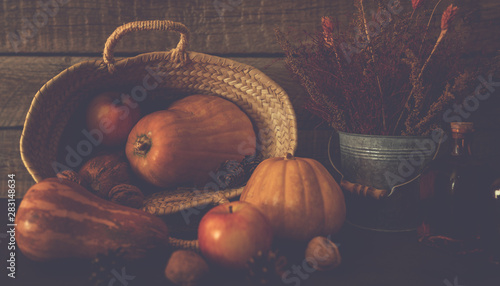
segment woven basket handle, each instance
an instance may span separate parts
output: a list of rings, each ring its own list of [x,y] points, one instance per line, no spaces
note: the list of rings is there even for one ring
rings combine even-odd
[[[199,252],[199,245],[198,240],[186,240],[170,237],[169,240],[170,245],[175,249],[187,249],[192,250],[196,252]],[[229,200],[223,195],[219,193],[217,195],[213,196],[212,203],[212,204],[217,205],[226,204],[224,203],[229,203]]]
[[[114,50],[116,45],[123,36],[135,31],[148,31],[152,30],[173,31],[180,33],[180,39],[176,47],[170,51],[172,60],[176,62],[183,63],[186,61],[186,50],[189,40],[189,31],[186,26],[181,23],[165,20],[155,20],[153,21],[136,21],[125,24],[117,28],[108,38],[105,44],[103,55],[103,59],[108,68],[108,69],[112,74],[115,70]]]

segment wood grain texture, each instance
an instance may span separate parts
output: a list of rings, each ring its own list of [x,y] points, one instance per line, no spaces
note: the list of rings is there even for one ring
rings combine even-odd
[[[21,198],[26,192],[30,186],[34,184],[34,181],[24,166],[21,160],[19,148],[19,142],[21,134],[21,130],[13,130],[0,130],[0,153],[0,198],[4,198],[7,197],[8,189],[7,181],[9,181],[8,174],[15,174],[15,181],[16,198]]]
[[[344,15],[348,14],[344,9],[348,5],[340,5],[328,0],[306,1],[281,1],[277,0],[257,1],[229,0],[190,0],[186,1],[136,0],[129,1],[123,0],[95,1],[45,0],[40,3],[64,3],[45,8],[36,1],[20,0],[3,0],[3,19],[4,30],[0,32],[0,38],[4,39],[0,52],[34,52],[51,53],[55,52],[74,53],[101,53],[104,42],[117,26],[131,21],[165,19],[184,23],[192,32],[191,49],[201,52],[214,53],[261,53],[278,52],[279,48],[274,40],[274,26],[284,28],[300,24],[300,29],[310,29],[316,27],[325,11],[335,9]],[[161,50],[176,45],[178,36],[162,32],[149,32],[127,36],[119,46],[119,51],[130,52],[143,51],[147,49]]]
[[[38,90],[48,81],[66,68],[81,60],[81,58],[62,57],[58,58],[38,57],[0,57],[0,99],[2,103],[0,106],[0,127],[10,127],[23,126],[25,117],[34,96]]]
[[[33,57],[5,56],[0,58],[0,103],[0,127],[21,127],[24,123],[25,117],[34,96],[39,89],[49,80],[65,69],[77,63],[88,60],[94,60],[98,58],[94,57]],[[294,107],[302,118],[308,118],[311,116],[302,110],[304,92],[301,86],[291,78],[282,61],[278,58],[230,58],[230,59],[256,67],[275,81],[288,93]]]
[[[281,51],[275,40],[273,28],[277,27],[291,32],[290,36],[305,39],[305,31],[312,31],[319,26],[321,17],[326,15],[336,17],[342,25],[351,21],[355,9],[351,0],[296,0],[292,1],[270,0],[253,1],[247,0],[189,0],[185,1],[169,0],[111,0],[107,1],[75,0],[44,0],[40,1],[20,0],[2,0],[2,8],[0,18],[4,27],[0,32],[0,53],[100,53],[108,36],[120,25],[131,21],[165,19],[184,23],[191,31],[190,49],[198,52],[223,54],[228,53],[276,53]],[[457,0],[455,4],[468,11],[473,11],[471,19],[474,30],[474,36],[470,45],[472,50],[479,51],[492,52],[497,50],[500,34],[494,32],[500,28],[500,0]],[[162,50],[174,47],[179,36],[164,32],[142,32],[125,37],[116,49],[120,52],[142,52],[146,50]],[[402,1],[406,10],[411,9],[410,1]],[[366,12],[371,13],[371,8]],[[444,1],[442,6],[447,5]]]

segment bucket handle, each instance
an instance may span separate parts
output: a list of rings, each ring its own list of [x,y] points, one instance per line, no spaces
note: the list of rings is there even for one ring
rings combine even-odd
[[[421,176],[421,172],[410,180],[400,184],[393,186],[390,191],[383,189],[378,189],[373,187],[355,183],[350,182],[344,179],[344,175],[340,172],[333,162],[331,155],[331,144],[332,136],[330,136],[327,149],[328,153],[328,158],[331,165],[334,169],[341,177],[340,182],[340,186],[343,190],[352,194],[364,197],[371,198],[378,200],[391,196],[394,192],[396,188],[401,187],[410,183],[417,179]],[[440,139],[437,146],[436,151],[431,161],[432,161],[436,158],[442,144],[444,136],[440,136]]]

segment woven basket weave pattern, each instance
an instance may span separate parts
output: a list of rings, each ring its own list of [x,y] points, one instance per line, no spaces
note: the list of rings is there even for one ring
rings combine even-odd
[[[80,127],[71,125],[77,113],[85,110],[85,103],[98,92],[113,87],[140,85],[152,69],[162,78],[155,90],[159,91],[166,90],[161,96],[174,96],[176,91],[182,94],[208,94],[222,97],[236,104],[250,117],[258,136],[258,151],[263,159],[294,153],[297,142],[297,135],[295,114],[288,97],[282,88],[260,71],[250,66],[227,59],[195,52],[185,52],[190,34],[183,24],[166,21],[153,21],[127,24],[117,29],[107,41],[103,60],[82,62],[67,69],[49,81],[37,92],[28,112],[21,137],[21,156],[24,164],[36,182],[56,175],[52,164],[56,162],[63,163],[66,147],[62,136],[73,130],[78,132]],[[157,215],[173,214],[187,208],[216,203],[239,196],[243,187],[215,192],[197,191],[183,189],[160,192],[146,198],[144,210]],[[181,40],[175,49],[168,52],[152,52],[116,61],[113,57],[113,49],[119,39],[127,32],[149,29],[173,30],[181,33]],[[174,246],[184,248],[197,248],[197,241],[170,240]],[[241,138],[243,142],[248,138]]]

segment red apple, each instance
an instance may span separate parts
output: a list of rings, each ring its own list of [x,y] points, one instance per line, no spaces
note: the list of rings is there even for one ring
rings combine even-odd
[[[223,267],[237,269],[243,269],[249,259],[253,256],[260,250],[264,252],[270,249],[273,237],[272,229],[268,218],[250,203],[241,201],[236,201],[215,207],[205,214],[199,225],[198,232],[199,247],[203,255],[210,261]]]
[[[86,124],[89,132],[93,134],[98,134],[102,135],[102,139],[101,144],[108,146],[115,146],[125,143],[131,130],[140,118],[140,106],[129,95],[117,92],[103,92],[92,99],[88,106],[86,116]]]

